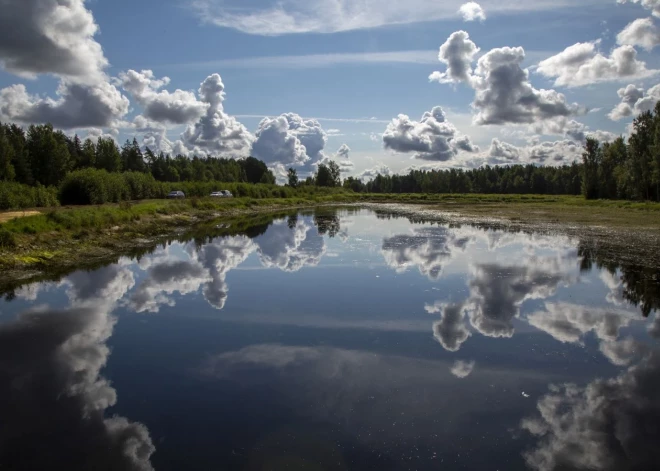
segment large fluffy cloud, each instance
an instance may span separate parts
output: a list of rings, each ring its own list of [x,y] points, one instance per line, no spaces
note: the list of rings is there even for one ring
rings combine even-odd
[[[268,163],[279,163],[285,165],[301,165],[323,159],[323,153],[327,140],[327,135],[317,120],[311,119],[305,119],[294,113],[286,113],[274,118],[265,118],[261,121],[255,134],[255,138],[252,148],[252,155]]]
[[[52,74],[60,78],[56,99],[29,95],[24,85],[14,85],[0,90],[0,119],[26,123],[51,123],[58,128],[99,128],[112,126],[128,112],[129,102],[110,82],[103,70],[108,64],[100,45],[94,38],[98,28],[90,11],[85,8],[84,0],[3,0],[0,18],[0,62],[8,71],[24,76],[35,76],[39,74]]]
[[[429,112],[425,112],[419,122],[411,120],[408,116],[401,114],[388,125],[382,137],[385,148],[404,153],[414,153],[415,158],[424,160],[443,161],[449,160],[455,156],[461,151],[472,152],[478,151],[478,147],[472,144],[468,136],[459,134],[455,126],[447,121],[442,107],[436,106]]]
[[[522,421],[522,427],[538,438],[537,446],[525,454],[526,461],[534,469],[541,471],[561,469],[597,469],[606,471],[655,469],[660,461],[660,450],[657,446],[660,435],[657,425],[660,420],[660,403],[657,392],[660,378],[660,355],[655,350],[637,364],[618,376],[607,380],[597,379],[583,388],[570,384],[551,387],[550,393],[540,399],[537,405],[539,415]]]
[[[143,115],[147,118],[159,123],[178,124],[186,124],[199,119],[205,114],[210,105],[208,102],[199,101],[193,92],[178,89],[171,93],[166,90],[159,90],[170,82],[170,78],[157,79],[151,70],[144,70],[140,72],[130,70],[120,73],[119,80],[123,88],[132,95],[143,108]]]
[[[29,95],[24,85],[20,84],[11,86],[0,90],[0,119],[28,124],[35,123],[51,123],[54,127],[68,129],[74,128],[97,127],[101,128],[112,126],[116,120],[127,114],[129,110],[129,100],[119,92],[115,86],[106,81],[100,81],[93,85],[87,85],[62,81],[57,91],[58,99],[46,98]]]
[[[540,74],[549,78],[555,78],[555,85],[573,87],[583,86],[601,82],[643,78],[656,74],[658,70],[650,70],[646,68],[646,63],[637,59],[637,51],[631,45],[623,45],[613,50],[608,58],[597,51],[598,42],[576,43],[558,54],[540,62],[537,69]]]
[[[200,101],[208,106],[206,113],[196,123],[189,125],[182,135],[182,140],[189,149],[200,154],[220,154],[245,155],[249,150],[254,138],[243,125],[233,117],[224,112],[223,104],[225,96],[224,85],[219,74],[212,74],[202,82],[198,91]]]
[[[625,45],[640,46],[650,51],[658,45],[660,44],[660,30],[657,26],[652,18],[647,18],[643,19],[638,19],[627,25],[617,36],[617,42],[621,45]]]
[[[627,117],[640,115],[643,112],[652,110],[657,102],[660,100],[660,84],[653,87],[645,92],[643,88],[639,88],[632,84],[618,90],[618,95],[622,101],[607,115],[613,120],[620,120]]]
[[[91,84],[103,78],[101,72],[108,64],[100,45],[94,38],[98,28],[90,11],[85,8],[85,0],[3,0],[1,4],[2,14],[0,18],[0,62],[8,71],[22,75],[31,75],[48,73]]]
[[[529,74],[527,70],[520,67],[526,55],[522,47],[505,47],[492,50],[479,59],[472,84],[476,91],[473,106],[477,112],[474,122],[482,125],[495,124],[518,123],[530,123],[575,114],[580,111],[577,105],[568,104],[564,95],[553,90],[535,89],[529,81]]]
[[[476,113],[474,121],[478,125],[533,123],[553,118],[570,116],[582,111],[577,105],[567,103],[564,95],[552,90],[535,89],[530,83],[528,71],[521,66],[525,58],[525,50],[520,47],[506,47],[493,49],[479,58],[476,69],[472,71],[472,63],[479,49],[464,31],[459,31],[452,34],[441,48],[439,58],[447,67],[446,72],[433,72],[428,79],[444,83],[466,82],[475,90],[475,98],[472,105]]]
[[[464,21],[473,21],[477,20],[484,21],[486,20],[486,14],[483,8],[476,2],[471,1],[462,5],[459,10],[459,14],[462,16]]]

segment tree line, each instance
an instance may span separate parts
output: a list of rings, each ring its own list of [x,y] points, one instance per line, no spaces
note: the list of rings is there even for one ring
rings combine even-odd
[[[147,147],[143,152],[136,139],[126,141],[121,149],[111,137],[99,137],[95,142],[89,138],[82,141],[78,136],[70,137],[58,130],[54,130],[50,124],[29,126],[27,131],[15,124],[0,124],[0,181],[16,182],[28,185],[59,186],[70,172],[92,168],[114,173],[123,172],[140,172],[152,175],[155,180],[161,182],[208,181],[275,184],[275,176],[265,163],[255,158],[239,159],[228,158],[171,156],[162,152],[156,154]]]
[[[631,134],[627,142],[621,137],[612,142],[601,144],[596,139],[587,139],[583,160],[583,179],[582,194],[588,199],[623,199],[660,201],[660,101],[652,112],[647,111],[635,118]]]
[[[320,162],[314,175],[301,180],[295,169],[289,168],[287,175],[287,186],[295,188],[308,186],[339,187],[358,193],[462,193],[583,195],[587,198],[646,200],[660,201],[660,102],[653,111],[643,113],[634,120],[630,137],[626,140],[621,137],[610,143],[601,144],[595,139],[586,139],[582,162],[556,167],[531,165],[485,166],[476,169],[412,170],[406,175],[378,175],[367,183],[353,176],[342,180],[340,167],[333,161]],[[275,176],[265,163],[252,157],[241,159],[177,155],[173,157],[162,152],[156,154],[147,147],[143,151],[135,138],[120,147],[110,137],[99,137],[96,142],[68,136],[49,125],[31,125],[26,131],[17,124],[0,124],[0,181],[15,182],[31,186],[59,187],[70,173],[87,169],[98,169],[113,173],[141,173],[151,176],[156,182],[222,182],[275,184]]]

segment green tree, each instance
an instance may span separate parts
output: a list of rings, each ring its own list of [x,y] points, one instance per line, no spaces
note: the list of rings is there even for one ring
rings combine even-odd
[[[321,163],[318,167],[316,174],[315,180],[317,186],[326,187],[337,187],[341,185],[340,174],[340,169],[337,163],[333,161],[329,161],[327,164]]]
[[[655,188],[655,200],[660,202],[660,102],[658,102],[655,107],[653,121],[653,144],[651,150],[651,166],[652,172],[651,179],[651,183]]]
[[[12,164],[14,157],[14,150],[5,133],[5,129],[0,123],[0,181],[13,181],[15,178],[15,170]]]
[[[287,172],[288,187],[289,186],[295,188],[297,187],[299,182],[297,172],[294,168],[289,168]]]
[[[110,138],[99,137],[96,146],[96,168],[103,169],[109,172],[118,172],[122,170],[122,160],[120,152],[114,140]]]
[[[322,163],[318,165],[317,171],[315,175],[315,180],[316,186],[323,187],[330,187],[332,182],[330,170],[326,164]]]
[[[632,193],[631,197],[635,199],[650,199],[651,189],[652,187],[651,182],[652,163],[651,153],[653,142],[653,124],[654,120],[651,112],[644,112],[633,121],[633,126],[634,130],[629,139],[628,144],[629,170],[629,187]]]
[[[351,190],[357,193],[366,191],[366,187],[363,182],[359,179],[354,177],[349,177],[344,180],[343,184],[343,188]]]
[[[83,142],[80,154],[79,163],[79,168],[90,168],[96,166],[96,147],[93,141],[89,137]]]
[[[583,174],[582,193],[585,198],[590,199],[595,199],[599,197],[598,178],[598,171],[601,158],[601,151],[599,142],[592,138],[587,138],[583,155]]]
[[[28,130],[26,142],[28,152],[30,159],[30,167],[35,181],[46,186],[51,185],[58,185],[71,168],[71,160],[68,148],[66,136],[60,131],[55,132],[50,124],[36,126],[32,124]]]
[[[253,157],[249,157],[239,162],[244,172],[247,183],[260,183],[271,180],[268,174],[272,175],[265,163]],[[272,180],[274,183],[274,175]]]
[[[30,166],[28,155],[25,133],[22,128],[14,124],[9,125],[4,125],[5,135],[9,143],[13,149],[13,159],[12,164],[15,171],[15,180],[20,183],[31,185],[35,183]]]
[[[122,167],[124,171],[131,171],[142,172],[146,171],[146,165],[144,161],[144,158],[137,140],[134,138],[131,143],[128,139],[122,147],[121,152]]]

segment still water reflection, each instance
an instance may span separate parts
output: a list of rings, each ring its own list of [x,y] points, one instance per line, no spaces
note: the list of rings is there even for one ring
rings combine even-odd
[[[175,241],[136,258],[126,257],[94,271],[77,271],[59,280],[17,287],[0,307],[0,469],[134,470],[403,469],[578,469],[647,470],[660,468],[660,357],[656,341],[660,336],[658,268],[617,262],[592,243],[557,235],[514,233],[486,227],[453,227],[370,212],[325,210],[291,215],[249,227],[221,228],[222,235]]]

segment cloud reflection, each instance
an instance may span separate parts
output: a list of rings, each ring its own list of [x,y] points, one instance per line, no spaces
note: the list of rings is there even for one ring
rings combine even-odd
[[[49,469],[85,470],[92,469],[153,470],[149,460],[155,449],[145,426],[120,417],[105,418],[103,411],[117,402],[116,390],[99,374],[107,361],[110,351],[105,343],[111,335],[116,319],[110,314],[117,302],[134,284],[132,273],[124,267],[113,265],[90,273],[78,272],[64,280],[71,303],[70,308],[59,310],[40,309],[24,312],[14,321],[0,326],[0,442],[7,445],[0,448],[0,464],[8,469],[18,470]]]
[[[522,421],[522,428],[538,438],[538,445],[524,455],[529,467],[541,471],[568,469],[595,469],[607,471],[656,469],[660,459],[660,449],[657,445],[660,438],[660,397],[657,393],[660,383],[660,354],[653,350],[638,364],[629,368],[619,376],[607,380],[597,379],[583,388],[572,384],[551,387],[550,393],[539,400],[537,406],[539,415]]]
[[[327,251],[324,239],[307,221],[299,219],[291,226],[283,221],[277,221],[269,228],[267,232],[255,239],[261,263],[264,267],[271,268],[275,267],[287,272],[296,272],[306,266],[314,266],[318,265],[322,257]]]
[[[384,239],[382,246],[382,253],[388,266],[394,269],[399,273],[403,273],[412,267],[417,267],[420,273],[432,280],[440,279],[444,268],[451,260],[455,253],[464,251],[472,240],[470,237],[461,237],[456,232],[444,227],[429,227],[414,230],[412,234],[398,235]]]

